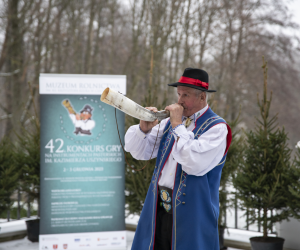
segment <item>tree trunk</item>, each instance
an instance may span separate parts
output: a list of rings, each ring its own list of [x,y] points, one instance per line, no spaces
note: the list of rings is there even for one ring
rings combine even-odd
[[[267,225],[267,207],[264,207],[263,212],[264,215],[263,216],[264,219],[263,224],[263,237],[266,238],[267,238],[267,233],[268,235],[267,228],[268,230]]]
[[[12,114],[11,119],[7,119],[5,132],[8,134],[14,129],[15,131],[19,131],[19,123],[21,114],[22,94],[24,86],[23,82],[24,80],[23,73],[23,35],[21,29],[23,28],[20,20],[18,17],[18,12],[19,0],[10,0],[8,6],[8,13],[7,30],[8,34],[6,34],[8,42],[7,47],[7,55],[5,59],[5,70],[12,73],[12,75],[6,78],[5,90],[6,96],[6,107],[8,114]]]

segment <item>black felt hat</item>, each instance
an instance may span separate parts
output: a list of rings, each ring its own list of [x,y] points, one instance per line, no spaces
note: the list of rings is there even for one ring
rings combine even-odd
[[[84,108],[79,112],[81,113],[85,111],[89,113],[90,115],[92,110],[93,110],[90,105],[85,105]]]
[[[176,87],[179,86],[184,86],[193,88],[208,92],[216,92],[216,90],[209,90],[209,77],[206,71],[205,71],[201,69],[193,68],[186,68],[182,76],[179,80],[178,82],[169,84],[167,85],[170,86]]]

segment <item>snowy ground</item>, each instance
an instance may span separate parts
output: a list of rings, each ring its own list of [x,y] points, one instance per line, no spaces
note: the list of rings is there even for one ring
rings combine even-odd
[[[14,240],[0,243],[0,250],[5,250],[9,249],[14,250],[39,250],[39,243],[33,243],[25,237],[24,239]],[[12,235],[14,231],[16,233],[20,233],[26,231],[25,220],[21,220],[17,221],[8,222],[0,221],[0,237],[6,235]],[[249,238],[255,236],[260,236],[261,234],[257,232],[253,232],[249,231],[234,229],[228,229],[225,233],[225,239],[238,241],[245,242],[249,242]],[[127,250],[131,250],[132,241],[134,236],[134,232],[130,231],[126,231],[127,245]],[[126,224],[136,225],[138,221],[138,216],[129,216],[126,220]],[[233,248],[228,248],[228,250],[238,250]]]
[[[11,241],[7,242],[0,243],[0,250],[9,250],[7,249],[16,250],[38,250],[39,248],[39,243],[33,243],[28,240],[26,236],[24,239],[16,240]],[[127,245],[127,250],[129,250],[131,249],[132,241],[134,236],[134,232],[128,231],[126,231]],[[237,250],[239,249],[232,248],[228,248],[228,250]]]
[[[22,233],[26,232],[26,227],[25,220],[20,220],[9,222],[5,222],[4,220],[0,221],[0,238],[8,235],[12,235],[18,233]],[[39,250],[39,243],[33,243],[26,238],[22,239],[5,242],[0,243],[0,250],[5,250],[9,249],[14,250]],[[229,229],[225,231],[225,239],[236,241],[245,242],[249,243],[249,238],[255,236],[261,236],[261,233],[250,231],[235,229]],[[127,249],[130,250],[134,236],[134,232],[130,231],[126,231],[127,245]],[[137,216],[130,216],[126,218],[126,224],[137,225],[139,217]],[[228,248],[228,250],[234,250],[234,248]]]

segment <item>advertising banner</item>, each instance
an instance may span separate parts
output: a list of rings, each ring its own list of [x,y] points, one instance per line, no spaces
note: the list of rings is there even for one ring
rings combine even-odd
[[[125,179],[124,166],[124,155],[120,144],[116,126],[114,108],[100,101],[100,95],[107,86],[126,95],[126,76],[104,75],[78,75],[40,74],[40,111],[41,131],[40,146],[41,157],[40,232],[40,249],[126,249],[125,221],[124,212],[125,201],[124,192]],[[124,137],[124,114],[117,109],[117,118],[122,141]]]

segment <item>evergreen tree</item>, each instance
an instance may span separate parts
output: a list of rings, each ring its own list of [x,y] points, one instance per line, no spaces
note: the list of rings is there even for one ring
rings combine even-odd
[[[226,160],[225,164],[223,168],[220,182],[219,195],[219,210],[218,227],[227,227],[226,218],[226,212],[228,208],[235,206],[235,200],[230,199],[229,196],[232,193],[227,189],[232,185],[232,181],[235,176],[237,168],[241,164],[243,160],[244,142],[244,135],[238,127],[240,120],[240,112],[236,119],[232,121],[227,121],[227,122],[231,129],[232,133],[232,140],[231,144],[227,153]],[[216,113],[218,113],[217,108],[218,110],[218,102],[214,99],[215,95],[211,94],[208,99],[208,104],[212,110]]]
[[[299,202],[298,202],[300,199],[300,141],[299,141],[296,146],[296,154],[294,160],[294,166],[291,173],[290,174],[290,178],[294,180],[293,181],[292,183],[295,185],[290,185],[289,188],[289,192],[293,195],[289,198],[291,199],[290,202],[291,204],[297,206],[298,203],[297,212],[300,213],[300,209]]]
[[[126,168],[126,174],[125,172],[126,180],[125,184],[126,194],[126,200],[127,208],[130,214],[140,214],[142,210],[144,201],[146,197],[147,193],[155,166],[156,159],[150,160],[149,162],[143,161],[139,161],[135,159],[128,153],[126,153],[127,159],[133,168],[137,169],[141,169],[147,164],[146,168],[141,171],[134,170],[128,166]]]
[[[21,171],[21,187],[29,196],[31,200],[37,199],[38,203],[38,217],[39,215],[39,210],[40,188],[40,127],[39,123],[38,118],[34,118],[31,122],[32,128],[31,130],[27,130],[23,127],[21,128],[22,134],[17,135],[18,141],[18,145],[15,158],[16,159],[16,163],[18,167]]]
[[[11,207],[13,202],[11,198],[12,194],[16,189],[18,185],[18,179],[20,175],[17,167],[14,160],[14,155],[13,146],[9,138],[5,136],[2,139],[0,143],[0,213],[8,211]]]
[[[220,207],[219,210],[219,218],[218,222],[219,226],[226,227],[226,221],[225,217],[227,208],[234,206],[234,201],[230,200],[229,197],[230,192],[228,191],[228,187],[231,185],[234,178],[239,165],[243,162],[244,141],[244,137],[241,132],[237,127],[240,121],[239,122],[239,115],[236,120],[228,123],[232,131],[232,140],[231,144],[227,153],[226,160],[225,164],[222,170],[221,181],[220,179],[219,200]]]
[[[272,91],[268,100],[267,95],[267,64],[263,59],[264,82],[263,97],[260,102],[258,93],[258,104],[260,111],[260,118],[256,118],[257,123],[254,130],[246,133],[247,142],[247,146],[245,150],[245,163],[240,167],[236,177],[233,181],[237,192],[237,198],[242,202],[242,207],[250,210],[248,222],[251,224],[257,222],[263,226],[263,236],[266,240],[269,231],[271,231],[274,223],[293,217],[300,218],[299,213],[300,204],[299,193],[296,189],[299,184],[300,175],[294,165],[290,160],[292,150],[288,148],[288,138],[284,128],[279,128],[276,123],[277,119],[277,115],[270,118],[269,113],[272,96]]]

